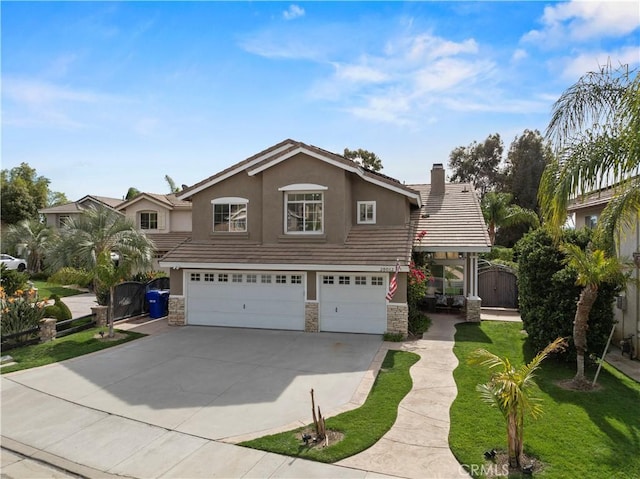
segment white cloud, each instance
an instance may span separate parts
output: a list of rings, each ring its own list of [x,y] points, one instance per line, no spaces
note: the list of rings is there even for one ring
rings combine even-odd
[[[356,83],[380,83],[389,79],[389,75],[385,72],[369,66],[360,64],[346,64],[334,63],[335,71],[335,75],[338,79]]]
[[[519,48],[513,52],[511,59],[513,62],[517,62],[525,59],[529,56],[526,50]]]
[[[305,15],[305,10],[301,7],[297,5],[293,4],[291,4],[288,9],[283,12],[283,18],[286,20],[292,20],[301,17]]]
[[[606,52],[602,51],[582,53],[566,59],[566,63],[562,67],[562,77],[570,81],[575,81],[581,76],[588,72],[595,72],[610,62],[614,68],[620,65],[628,65],[633,68],[640,64],[640,46],[627,47],[614,51]]]
[[[640,26],[640,18],[637,1],[614,1],[610,2],[598,1],[573,1],[545,7],[543,17],[541,18],[542,30],[532,30],[523,36],[523,40],[546,46],[562,46],[567,40],[582,42],[594,39],[608,37],[619,37],[630,34]]]

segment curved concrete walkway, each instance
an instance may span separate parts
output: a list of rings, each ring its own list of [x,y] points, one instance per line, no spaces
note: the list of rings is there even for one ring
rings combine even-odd
[[[449,449],[448,438],[450,424],[449,409],[457,394],[457,388],[452,373],[459,363],[453,351],[456,318],[449,315],[437,315],[433,314],[431,327],[421,340],[403,343],[385,343],[392,349],[409,351],[419,354],[421,358],[411,369],[413,388],[400,404],[397,419],[390,431],[372,447],[361,453],[341,461],[336,464],[405,478],[425,479],[469,477]]]

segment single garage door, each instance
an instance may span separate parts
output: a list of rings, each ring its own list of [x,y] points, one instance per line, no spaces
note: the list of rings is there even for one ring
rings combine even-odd
[[[320,274],[319,321],[320,331],[382,334],[387,330],[386,307],[386,289],[385,276],[379,275],[347,274]]]
[[[199,271],[186,273],[187,297],[186,311],[187,324],[217,326],[297,330],[304,330],[304,292],[303,275],[283,272],[265,272]]]

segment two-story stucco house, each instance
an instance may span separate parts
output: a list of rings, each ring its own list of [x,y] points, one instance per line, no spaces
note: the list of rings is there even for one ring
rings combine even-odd
[[[366,169],[340,155],[293,140],[285,140],[182,191],[177,199],[192,201],[192,238],[182,243],[162,258],[159,265],[171,268],[171,295],[169,301],[169,323],[175,325],[201,325],[360,333],[407,332],[407,275],[413,247],[420,218],[430,216],[423,208],[424,198],[432,198],[431,212],[437,216],[445,199],[443,172],[441,188],[430,194],[429,188],[410,187],[384,175]],[[473,268],[473,259],[464,257],[469,249],[455,249],[456,258],[464,267]],[[397,293],[389,301],[385,297],[398,264]],[[473,302],[474,290],[473,283],[465,282],[464,289]],[[467,191],[473,211],[480,211],[474,194]],[[473,218],[479,228],[486,230],[481,213]],[[488,239],[479,249],[488,247]]]
[[[122,203],[122,199],[91,195],[87,195],[76,201],[63,204],[38,210],[38,213],[44,216],[45,220],[45,224],[56,229],[61,228],[71,218],[78,217],[84,209],[91,207],[105,207],[115,210],[117,206]]]
[[[634,260],[634,270],[632,274],[632,279],[621,294],[614,307],[616,325],[613,339],[616,343],[624,337],[633,334],[633,339],[636,352],[640,351],[640,291],[633,280],[640,278],[640,213],[638,213],[634,226],[618,231],[617,238],[618,256],[627,260]],[[597,225],[599,217],[615,193],[615,188],[606,188],[572,202],[568,209],[569,213],[573,215],[575,227],[579,229],[584,227],[593,228]]]

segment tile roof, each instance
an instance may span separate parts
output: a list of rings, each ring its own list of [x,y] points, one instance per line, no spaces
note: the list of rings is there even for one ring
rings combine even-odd
[[[145,198],[159,203],[165,206],[169,209],[178,208],[184,208],[191,209],[192,204],[188,201],[178,199],[175,194],[160,194],[143,192],[131,199],[123,202],[118,207],[119,210],[124,209],[138,201]]]
[[[201,242],[185,241],[162,258],[161,263],[178,264],[182,267],[189,267],[189,263],[201,265],[206,264],[265,265],[316,265],[362,267],[387,267],[395,265],[397,259],[401,265],[408,265],[411,254],[412,229],[410,225],[384,227],[356,226],[349,233],[344,245],[288,242],[275,244],[232,243],[213,240]]]
[[[587,195],[583,195],[578,198],[571,200],[567,208],[569,212],[600,205],[606,205],[612,198],[617,190],[613,187],[609,187]]]
[[[412,210],[411,220],[415,222],[417,232],[428,231],[421,241],[414,239],[414,249],[429,251],[448,251],[481,252],[490,251],[490,241],[478,199],[471,184],[446,183],[444,196],[431,194],[431,185],[408,185],[419,192],[422,198],[422,208]]]
[[[114,209],[123,202],[123,200],[115,198],[91,195],[87,195],[77,201],[38,210],[38,212],[42,214],[59,213],[76,213],[82,211],[84,203],[88,201],[91,202],[97,202]]]
[[[183,242],[191,238],[191,232],[174,232],[172,233],[147,233],[146,236],[154,242],[156,252],[157,251],[167,251],[171,250]]]

